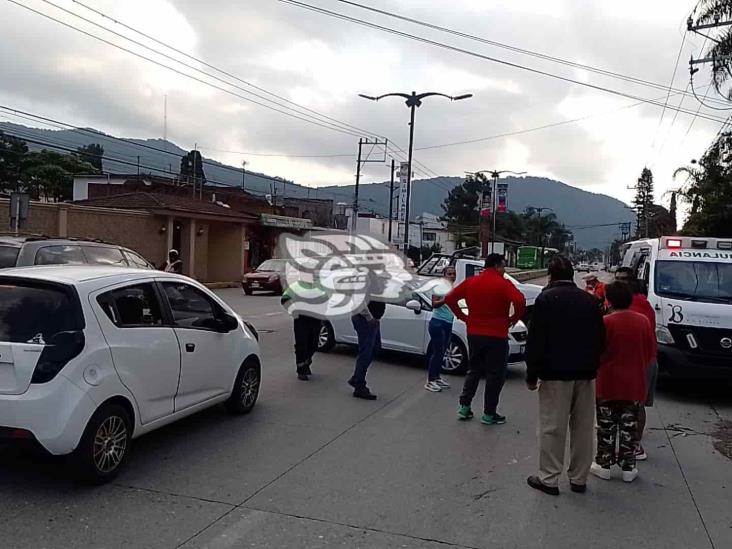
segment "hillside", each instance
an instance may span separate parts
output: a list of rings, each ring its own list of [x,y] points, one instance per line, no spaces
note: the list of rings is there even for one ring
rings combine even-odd
[[[138,158],[142,171],[170,175],[178,172],[181,157],[186,151],[172,143],[157,139],[126,139],[129,143],[99,133],[93,135],[76,130],[52,130],[32,128],[0,121],[0,130],[19,137],[34,140],[44,145],[29,143],[30,149],[51,148],[51,144],[61,148],[74,150],[78,147],[92,143],[99,143],[105,148],[104,170],[114,173],[136,173]],[[589,192],[549,179],[532,177],[516,178],[505,178],[509,183],[508,207],[515,211],[522,211],[528,206],[553,208],[562,222],[569,226],[611,224],[632,221],[635,215],[620,201],[608,196]],[[337,202],[352,203],[353,185],[310,188],[264,174],[247,171],[245,181],[247,190],[260,195],[276,192],[279,196],[314,197],[332,199]],[[462,183],[461,177],[440,177],[413,181],[411,214],[413,218],[426,212],[442,215],[441,205],[449,190]],[[388,215],[389,182],[362,184],[359,191],[361,209]],[[618,233],[616,226],[575,229],[577,246],[588,248],[595,247],[605,248]],[[242,170],[207,159],[204,168],[207,179],[212,183],[242,187]]]

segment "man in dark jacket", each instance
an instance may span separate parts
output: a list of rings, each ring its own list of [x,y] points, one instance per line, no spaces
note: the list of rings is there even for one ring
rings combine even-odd
[[[566,257],[556,256],[548,263],[549,284],[536,299],[527,342],[527,387],[533,391],[539,389],[540,458],[538,476],[531,476],[526,480],[530,486],[551,495],[559,495],[558,481],[563,469],[565,445],[568,426],[570,433],[570,461],[568,472],[572,491],[582,493],[586,488],[586,482],[593,459],[595,391],[594,383],[604,342],[604,327],[602,315],[595,297],[580,289],[575,284],[572,264]]]

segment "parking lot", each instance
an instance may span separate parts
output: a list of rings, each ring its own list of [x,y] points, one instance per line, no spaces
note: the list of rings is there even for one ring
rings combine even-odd
[[[263,360],[263,386],[257,406],[250,416],[232,417],[217,407],[137,439],[129,466],[113,484],[95,488],[81,486],[68,479],[62,461],[0,448],[0,546],[9,548],[78,547],[242,548],[247,547],[416,547],[507,548],[569,547],[732,548],[732,392],[729,384],[664,382],[649,418],[648,461],[640,465],[641,477],[632,485],[592,480],[587,495],[571,494],[565,481],[560,498],[550,498],[526,487],[524,479],[536,469],[536,396],[525,389],[522,364],[513,365],[502,398],[502,410],[508,417],[507,425],[487,427],[477,421],[458,423],[455,415],[462,378],[451,378],[452,389],[435,394],[425,391],[422,360],[395,354],[382,355],[369,372],[370,385],[380,398],[375,403],[352,398],[346,383],[354,363],[354,350],[340,346],[330,353],[316,355],[310,382],[295,378],[291,319],[281,310],[277,296],[244,296],[240,289],[222,290],[220,295],[259,329]]]

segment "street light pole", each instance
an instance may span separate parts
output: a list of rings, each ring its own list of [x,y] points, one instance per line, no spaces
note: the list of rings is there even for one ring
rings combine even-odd
[[[396,92],[384,94],[380,96],[371,96],[359,94],[362,98],[374,101],[378,101],[386,97],[390,97],[395,96],[404,98],[406,106],[410,109],[410,131],[408,155],[408,163],[407,186],[405,205],[405,222],[404,251],[406,255],[409,250],[409,222],[411,191],[414,135],[415,113],[417,107],[421,106],[423,99],[432,96],[440,96],[455,101],[471,98],[473,94],[465,94],[457,96],[452,96],[437,92],[429,92],[418,94],[414,90],[411,94]]]
[[[510,174],[518,176],[527,174],[524,172],[517,172],[509,170],[502,170],[498,171],[494,170],[481,170],[474,172],[466,172],[475,175],[489,172],[493,180],[492,191],[492,197],[491,202],[492,206],[492,218],[491,253],[495,252],[496,229],[497,211],[497,183],[501,174]]]

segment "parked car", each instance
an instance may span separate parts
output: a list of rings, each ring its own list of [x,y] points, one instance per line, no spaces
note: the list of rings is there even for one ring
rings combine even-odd
[[[578,272],[590,272],[590,265],[586,262],[582,262],[577,265],[576,270]]]
[[[70,455],[84,477],[95,483],[107,482],[117,475],[127,459],[133,439],[200,410],[223,402],[231,413],[247,414],[256,404],[261,378],[261,362],[256,331],[213,293],[190,278],[158,271],[91,266],[52,266],[5,270],[0,276],[0,438],[37,443],[52,455]]]
[[[413,290],[406,300],[398,304],[388,303],[381,324],[382,349],[392,350],[426,356],[429,350],[430,338],[428,332],[428,325],[432,315],[431,300],[424,293]],[[468,368],[468,355],[467,326],[461,321],[455,318],[452,337],[443,361],[442,372],[449,374],[464,374]],[[349,316],[323,321],[318,346],[319,352],[327,352],[340,343],[357,345],[357,337]],[[520,321],[510,330],[509,341],[509,362],[520,362],[524,360],[527,331],[525,324]]]
[[[40,236],[5,236],[0,236],[0,269],[23,266],[69,264],[77,265],[89,264],[150,269],[156,268],[138,253],[122,246],[89,240],[81,240],[65,238],[52,238]]]
[[[246,295],[251,295],[255,291],[264,291],[271,292],[277,295],[282,294],[283,290],[282,278],[284,275],[287,262],[283,259],[269,259],[262,263],[252,272],[245,274],[242,283],[242,287]]]

